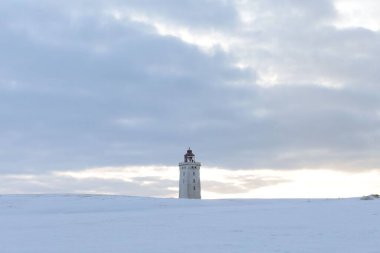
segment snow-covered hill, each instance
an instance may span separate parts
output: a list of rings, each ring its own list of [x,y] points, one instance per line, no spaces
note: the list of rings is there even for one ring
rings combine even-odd
[[[310,252],[327,253],[380,253],[380,200],[339,199],[331,200],[189,200],[144,198],[117,196],[71,195],[2,195],[0,199],[0,253],[117,253],[152,252],[186,252],[193,253],[208,252],[248,252],[269,253],[273,252],[306,253]]]

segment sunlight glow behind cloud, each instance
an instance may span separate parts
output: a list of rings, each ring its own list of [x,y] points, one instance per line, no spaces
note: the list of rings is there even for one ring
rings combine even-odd
[[[215,48],[224,50],[224,51],[228,52],[232,43],[234,39],[216,31],[211,31],[207,30],[203,31],[194,29],[186,26],[169,22],[165,22],[164,20],[155,19],[154,17],[150,16],[134,11],[128,11],[112,10],[107,12],[114,18],[118,21],[122,22],[125,19],[131,20],[131,21],[147,25],[153,27],[159,35],[164,36],[171,36],[177,38],[186,43],[197,46],[200,49],[207,53],[212,53]]]
[[[336,24],[337,28],[356,28],[360,27],[372,30],[373,31],[378,31],[380,28],[380,19],[379,15],[380,11],[380,3],[375,0],[363,0],[359,1],[353,0],[335,0],[334,3],[339,15]]]
[[[207,199],[230,198],[332,198],[360,196],[375,192],[380,186],[380,173],[376,171],[370,171],[359,173],[347,173],[331,170],[287,170],[279,171],[267,169],[257,170],[232,170],[217,168],[206,168],[201,168],[202,197]],[[0,179],[4,182],[0,188],[0,194],[15,193],[78,193],[101,194],[117,194],[143,196],[168,197],[178,197],[178,168],[165,166],[131,166],[129,167],[111,167],[95,168],[77,171],[58,171],[46,174],[32,175],[1,175]],[[95,179],[96,185],[93,185]]]

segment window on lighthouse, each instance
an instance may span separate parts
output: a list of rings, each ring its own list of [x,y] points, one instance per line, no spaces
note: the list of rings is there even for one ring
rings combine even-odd
[[[195,185],[193,188],[195,192]]]

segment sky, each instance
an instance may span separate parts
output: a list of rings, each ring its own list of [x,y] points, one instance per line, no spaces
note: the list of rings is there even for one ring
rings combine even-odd
[[[290,0],[204,0],[194,1],[154,0],[104,1],[93,0],[59,1],[4,0],[0,2],[0,174],[1,182],[0,193],[90,193],[164,197],[176,197],[178,189],[178,165],[188,147],[192,148],[198,160],[202,162],[201,174],[203,198],[215,198],[349,197],[380,192],[380,57],[380,3],[375,0],[324,0],[312,1]]]

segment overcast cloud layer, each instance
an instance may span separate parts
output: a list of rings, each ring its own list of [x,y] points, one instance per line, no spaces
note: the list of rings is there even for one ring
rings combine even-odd
[[[98,166],[163,165],[172,166],[179,162],[188,145],[192,147],[198,159],[209,166],[223,167],[227,169],[267,169],[325,168],[343,170],[361,170],[378,168],[380,163],[380,57],[379,33],[375,24],[380,24],[380,17],[368,15],[359,20],[353,19],[352,11],[342,1],[300,1],[296,0],[220,1],[44,1],[15,0],[0,2],[0,172],[5,174],[80,169]],[[370,9],[379,8],[377,1],[362,1]]]

